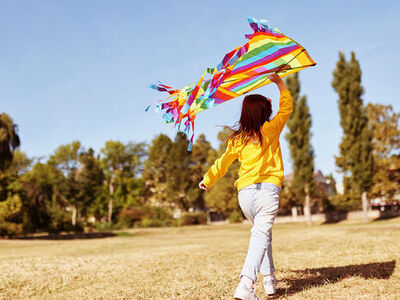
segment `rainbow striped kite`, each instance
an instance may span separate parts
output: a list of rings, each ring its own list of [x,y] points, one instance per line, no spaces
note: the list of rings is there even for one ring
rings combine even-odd
[[[170,94],[167,100],[161,100],[156,103],[155,108],[158,113],[162,112],[165,123],[174,123],[179,131],[183,123],[184,127],[183,131],[188,135],[192,131],[188,150],[191,151],[194,135],[194,120],[197,113],[232,99],[269,83],[268,73],[278,72],[281,78],[316,64],[303,47],[290,38],[284,35],[276,29],[269,28],[265,21],[253,19],[249,17],[248,20],[254,32],[244,36],[249,40],[246,44],[231,51],[225,55],[221,63],[215,68],[208,68],[201,77],[199,81],[184,87],[179,90],[160,83],[149,86],[159,91],[164,91]]]

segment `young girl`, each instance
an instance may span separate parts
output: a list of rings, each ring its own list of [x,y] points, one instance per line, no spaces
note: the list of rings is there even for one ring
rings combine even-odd
[[[251,234],[248,251],[241,274],[241,279],[234,294],[235,299],[252,300],[258,299],[253,286],[257,279],[258,270],[263,276],[263,282],[266,294],[275,294],[277,280],[274,275],[275,268],[273,263],[271,242],[272,238],[272,227],[279,205],[279,195],[284,173],[280,146],[279,137],[293,109],[292,98],[283,80],[276,74],[269,75],[270,80],[276,84],[280,91],[280,108],[275,117],[271,120],[272,107],[271,100],[261,95],[249,95],[244,98],[243,102],[239,128],[229,138],[226,151],[210,168],[198,186],[202,189],[207,190],[215,184],[221,177],[225,175],[230,164],[237,159],[242,162],[235,185],[239,192],[238,196],[240,206],[246,218],[253,224]]]

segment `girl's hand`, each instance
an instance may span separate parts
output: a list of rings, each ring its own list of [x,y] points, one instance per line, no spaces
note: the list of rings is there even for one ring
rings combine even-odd
[[[208,187],[206,186],[205,185],[202,180],[199,184],[199,188],[203,190],[208,191]]]
[[[285,82],[281,79],[279,75],[275,73],[271,73],[273,74],[268,74],[268,76],[271,81],[272,82],[276,84],[280,91],[287,89]]]
[[[271,81],[272,82],[273,82],[277,84],[281,82],[282,80],[278,74],[276,73],[270,73],[272,74],[268,74],[268,76]]]

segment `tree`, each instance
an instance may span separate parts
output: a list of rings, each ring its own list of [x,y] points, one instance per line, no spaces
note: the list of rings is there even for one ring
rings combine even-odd
[[[191,206],[191,202],[189,199],[189,192],[193,189],[193,185],[190,179],[191,171],[191,152],[187,151],[187,139],[186,134],[178,131],[172,145],[172,148],[169,154],[168,172],[167,183],[168,181],[167,190],[169,198],[173,207],[188,211]]]
[[[205,199],[207,207],[218,212],[222,213],[226,216],[235,211],[240,211],[238,202],[237,191],[234,184],[238,177],[238,172],[240,167],[240,163],[236,160],[228,169],[227,173],[205,194]],[[225,151],[227,146],[227,140],[231,133],[229,129],[226,128],[218,133],[218,139],[220,142],[220,146],[218,151],[210,151],[209,160],[209,165],[212,165],[216,159],[222,155]]]
[[[298,77],[298,72],[286,79],[287,86],[293,98],[293,111],[291,116],[287,123],[289,131],[286,135],[293,163],[293,181],[291,185],[296,196],[297,201],[295,202],[299,203],[300,199],[304,199],[304,212],[308,225],[311,225],[311,195],[314,190],[314,153],[311,144],[311,133],[310,131],[312,123],[306,96],[302,96],[299,100],[300,94],[300,83]]]
[[[191,188],[188,194],[189,200],[189,206],[195,208],[203,210],[205,209],[205,193],[198,188],[198,183],[202,180],[204,175],[212,163],[209,158],[215,151],[207,140],[204,134],[200,134],[193,146],[191,157],[190,178],[191,184]]]
[[[16,148],[20,147],[20,139],[17,133],[18,131],[17,125],[14,123],[10,116],[5,113],[1,113],[0,116],[0,172],[4,171],[11,165],[13,158],[13,154]]]
[[[56,149],[54,154],[50,156],[48,164],[58,170],[58,175],[55,180],[55,193],[62,198],[64,202],[68,202],[72,209],[71,223],[75,227],[77,218],[79,206],[83,206],[79,203],[78,192],[79,194],[78,177],[80,162],[79,157],[83,150],[79,141],[74,141],[70,144],[62,145]]]
[[[399,190],[398,186],[400,181],[400,130],[399,126],[400,114],[393,111],[393,107],[390,105],[375,104],[369,103],[367,106],[367,112],[370,128],[373,133],[373,140],[375,171],[373,177],[373,185],[371,189],[371,196],[385,199],[391,201]]]
[[[292,184],[293,180],[286,177],[282,183],[282,186],[280,194],[279,214],[288,214],[290,211],[294,222],[297,220],[297,207],[301,205],[300,202],[297,197]]]
[[[50,233],[55,233],[67,228],[68,215],[65,212],[66,207],[70,203],[66,203],[64,197],[57,192],[57,187],[59,178],[59,172],[53,165],[36,162],[30,171],[24,174],[21,179],[24,185],[24,189],[26,194],[23,201],[23,219],[24,231],[27,232],[46,231]]]
[[[147,159],[144,164],[143,178],[144,184],[144,196],[149,205],[155,205],[153,204],[161,205],[168,205],[168,196],[167,192],[168,184],[170,153],[173,148],[173,143],[167,135],[161,134],[153,139],[149,147]]]
[[[143,159],[145,155],[145,145],[142,143],[129,143],[126,145],[118,141],[107,141],[101,150],[102,156],[101,160],[104,172],[109,194],[107,221],[111,222],[112,220],[114,200],[116,200],[115,193],[117,189],[123,183],[125,178],[135,178],[135,175],[139,173],[143,168]]]
[[[137,206],[143,205],[143,199],[142,195],[143,189],[143,181],[141,177],[143,172],[144,166],[144,160],[147,155],[147,145],[144,143],[137,143],[129,142],[126,146],[127,163],[122,174],[119,179],[119,184],[115,192],[115,197],[117,201],[116,205],[118,209],[122,207]]]
[[[98,197],[100,197],[102,192],[102,187],[104,180],[104,174],[100,162],[94,155],[94,150],[90,148],[88,151],[81,152],[79,158],[80,163],[81,167],[78,173],[77,182],[78,187],[77,196],[78,201],[80,204],[80,211],[81,215],[86,216],[88,211]]]
[[[210,144],[206,139],[204,135],[200,135],[194,144],[191,152],[187,152],[187,139],[185,134],[178,131],[173,142],[165,135],[160,135],[154,138],[149,148],[148,158],[145,164],[143,176],[146,194],[145,196],[150,205],[162,206],[166,206],[172,209],[178,209],[186,211],[193,209],[198,209],[202,210],[205,208],[204,195],[198,187],[198,185],[207,169],[209,164],[208,157],[212,148]]]
[[[340,124],[343,130],[342,140],[339,147],[341,153],[335,158],[336,164],[344,175],[343,180],[345,201],[353,203],[356,198],[356,203],[360,203],[357,199],[361,196],[365,222],[368,221],[367,212],[368,207],[367,192],[372,185],[373,170],[372,141],[372,133],[368,126],[368,120],[365,108],[361,97],[363,93],[363,88],[361,85],[361,69],[359,63],[356,58],[354,52],[351,53],[351,60],[347,62],[343,53],[340,52],[336,68],[333,73],[333,77],[332,86],[339,96],[338,102],[340,117]]]
[[[3,201],[0,201],[0,226],[5,226],[7,232],[9,227],[13,228],[13,233],[21,233],[22,231],[23,199],[25,195],[22,180],[21,182],[21,177],[27,170],[31,163],[31,160],[22,152],[17,149],[13,155],[12,162],[8,169],[2,172],[0,183],[0,197]]]

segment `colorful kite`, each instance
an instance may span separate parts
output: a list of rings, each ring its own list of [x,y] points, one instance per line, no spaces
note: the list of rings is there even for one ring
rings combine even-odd
[[[254,32],[244,36],[249,40],[246,44],[233,50],[225,55],[221,63],[215,68],[208,68],[197,83],[186,86],[179,90],[160,83],[149,86],[159,91],[164,91],[170,94],[167,100],[161,100],[156,103],[155,108],[158,113],[162,112],[165,123],[174,123],[176,128],[180,130],[181,125],[185,125],[184,132],[188,135],[192,131],[188,150],[191,151],[194,135],[194,120],[197,113],[232,99],[269,83],[268,74],[275,72],[279,73],[281,77],[294,73],[307,67],[316,65],[305,49],[295,41],[281,33],[276,29],[269,28],[265,21],[253,19],[249,17],[248,20]],[[205,80],[206,75],[211,78]]]

